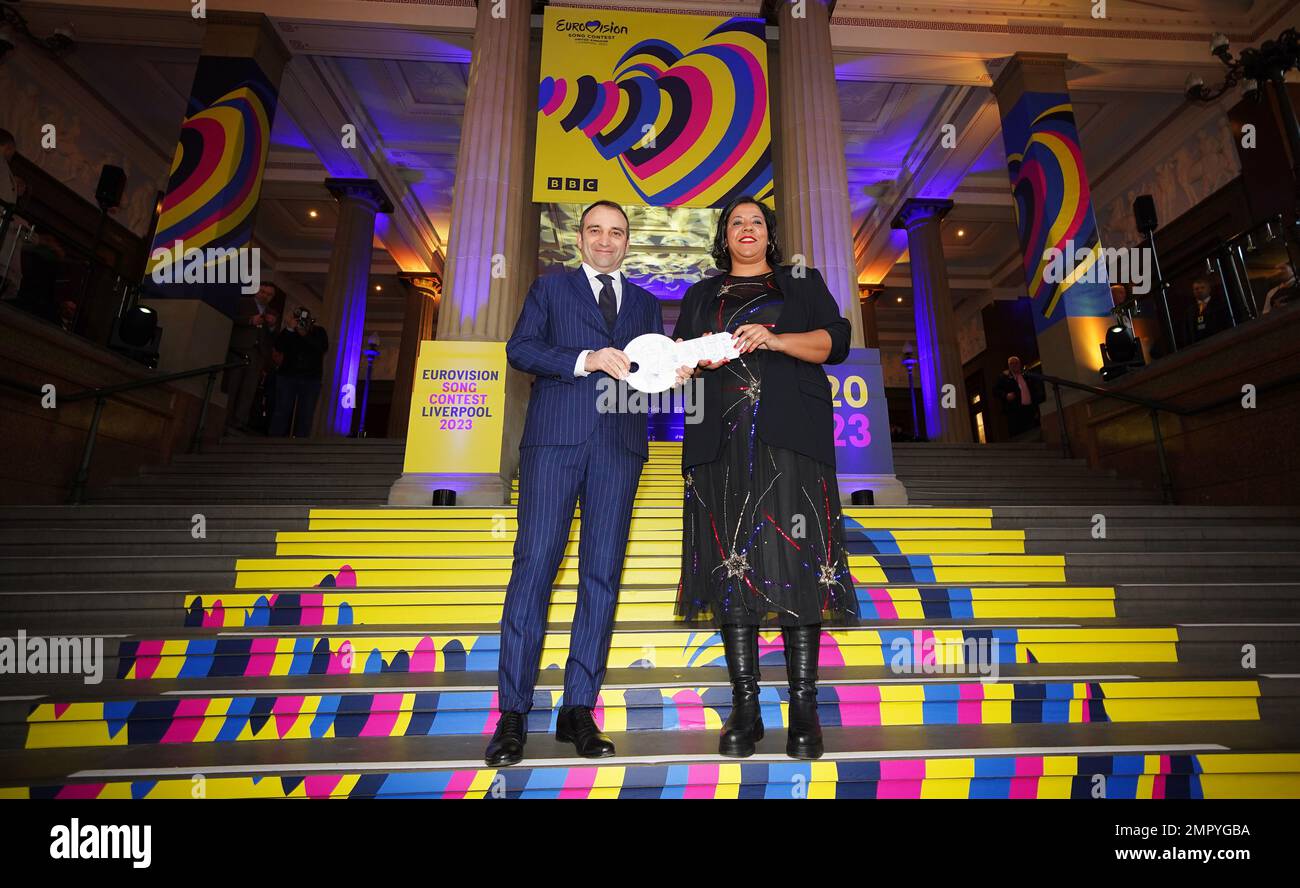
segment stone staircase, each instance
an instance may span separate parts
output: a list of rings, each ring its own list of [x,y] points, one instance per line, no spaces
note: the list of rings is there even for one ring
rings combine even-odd
[[[122,480],[90,492],[89,503],[192,504],[241,504],[308,503],[320,505],[370,504],[385,502],[392,483],[401,475],[405,448],[405,439],[364,438],[295,439],[251,437],[226,438],[199,454],[178,455],[168,466],[144,468],[137,477]]]
[[[1090,468],[1085,459],[1064,459],[1059,448],[1037,443],[959,444],[896,442],[893,448],[896,475],[908,490],[910,503],[925,505],[1046,505],[1087,504],[1108,505],[1161,503],[1160,492],[1114,474]]]
[[[681,535],[679,445],[654,443],[635,508],[608,674],[596,716],[619,746],[616,759],[582,760],[552,737],[576,592],[578,516],[555,589],[525,762],[509,769],[486,769],[480,755],[495,724],[497,629],[516,528],[514,507],[392,508],[336,497],[357,459],[400,472],[399,445],[232,442],[155,474],[174,483],[121,484],[87,507],[0,508],[0,637],[94,635],[103,638],[104,680],[89,685],[78,675],[0,675],[0,797],[944,797],[1092,797],[1099,785],[1111,797],[1298,797],[1300,789],[1300,508],[1218,509],[1159,505],[1148,499],[1074,493],[1080,469],[1033,445],[954,458],[947,472],[900,444],[899,473],[941,488],[982,458],[1045,479],[1041,489],[1077,498],[1012,499],[995,504],[846,508],[847,542],[863,615],[862,626],[823,631],[820,707],[828,753],[816,763],[784,756],[785,685],[780,633],[764,632],[762,698],[768,734],[750,760],[718,758],[715,737],[731,703],[718,635],[673,621]],[[273,480],[309,464],[317,483],[292,485],[293,496],[260,498]],[[202,513],[207,536],[195,538],[193,516]]]

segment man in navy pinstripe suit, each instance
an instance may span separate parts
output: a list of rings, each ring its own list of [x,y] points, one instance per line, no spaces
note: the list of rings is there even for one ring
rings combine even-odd
[[[535,376],[520,449],[518,533],[500,630],[498,725],[484,756],[489,767],[520,762],[538,672],[552,587],[567,544],[576,501],[580,508],[579,584],[556,735],[561,742],[573,742],[579,755],[591,758],[613,756],[614,744],[598,728],[591,713],[604,676],[634,496],[647,452],[647,414],[598,411],[601,378],[625,379],[630,362],[621,348],[638,335],[664,332],[658,299],[618,272],[628,249],[628,219],[620,206],[601,200],[586,209],[581,217],[578,244],[583,260],[581,267],[541,277],[531,286],[506,352],[512,367]],[[683,367],[679,380],[691,373]]]

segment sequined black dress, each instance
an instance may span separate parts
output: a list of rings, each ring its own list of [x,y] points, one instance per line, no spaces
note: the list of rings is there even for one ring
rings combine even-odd
[[[676,613],[690,621],[712,617],[714,624],[794,625],[830,622],[848,624],[857,623],[858,606],[843,539],[842,518],[834,468],[790,449],[771,447],[755,434],[757,416],[762,407],[762,376],[769,353],[760,348],[709,372],[723,374],[721,406],[705,403],[705,409],[723,409],[723,445],[717,461],[688,467],[685,475],[683,561]],[[755,277],[727,277],[709,312],[709,332],[732,331],[745,323],[776,325],[784,300],[772,273]]]

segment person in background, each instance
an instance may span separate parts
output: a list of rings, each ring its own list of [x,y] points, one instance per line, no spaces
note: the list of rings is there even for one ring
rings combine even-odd
[[[1260,315],[1266,314],[1278,307],[1300,304],[1300,282],[1298,282],[1294,264],[1289,261],[1283,264],[1281,271],[1281,281],[1267,292]]]
[[[1038,422],[1038,405],[1045,400],[1045,390],[1041,380],[1026,378],[1023,374],[1022,360],[1017,356],[1009,356],[1006,369],[994,385],[994,397],[1001,403],[1007,422],[1009,438],[1014,439],[1030,431]]]
[[[226,425],[229,430],[249,431],[259,383],[271,361],[271,351],[278,327],[278,317],[271,308],[275,293],[274,284],[264,282],[250,300],[251,306],[245,305],[245,300],[241,299],[241,310],[235,321],[231,336],[230,351],[235,357],[246,357],[249,365],[230,370],[227,374],[228,409]]]
[[[79,306],[75,301],[68,299],[64,299],[60,304],[59,324],[66,332],[74,332],[79,311]]]
[[[9,215],[4,235],[0,242],[0,300],[16,300],[21,284],[21,264],[20,227],[22,220],[15,215]],[[11,171],[10,163],[16,152],[16,143],[13,135],[8,130],[0,129],[0,201],[12,206],[17,203],[21,184]],[[3,224],[7,207],[0,205],[0,224]]]
[[[308,309],[299,306],[291,315],[293,326],[281,330],[274,342],[274,348],[282,356],[276,373],[275,404],[270,426],[269,435],[277,437],[289,437],[291,418],[294,437],[305,438],[310,436],[315,411],[321,388],[324,356],[330,346],[327,332],[319,327]]]
[[[1225,297],[1216,295],[1212,282],[1208,277],[1201,276],[1194,279],[1192,285],[1192,301],[1184,320],[1182,334],[1179,345],[1184,346],[1201,341],[1232,326],[1232,322]]]

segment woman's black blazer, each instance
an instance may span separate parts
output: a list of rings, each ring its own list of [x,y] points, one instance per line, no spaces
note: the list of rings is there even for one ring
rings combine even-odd
[[[834,468],[833,418],[830,386],[822,366],[770,351],[765,358],[756,433],[769,445],[794,450]],[[839,364],[848,356],[851,331],[849,322],[843,318],[818,269],[807,266],[800,278],[791,266],[779,266],[773,271],[785,301],[773,333],[800,333],[824,328],[831,337],[831,349],[826,364]],[[702,422],[685,424],[682,469],[716,460],[721,449],[723,400],[722,389],[726,370],[704,371]],[[709,331],[708,315],[725,275],[704,278],[687,289],[672,338],[691,339]]]

